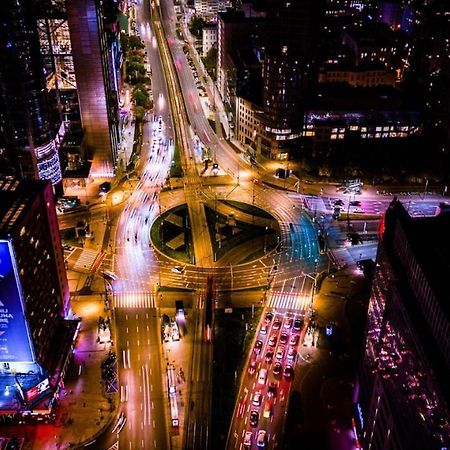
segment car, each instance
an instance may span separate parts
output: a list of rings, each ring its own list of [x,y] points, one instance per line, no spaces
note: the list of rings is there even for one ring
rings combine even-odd
[[[270,397],[275,397],[276,395],[277,388],[277,384],[275,382],[271,382],[269,385],[267,395]]]
[[[257,340],[254,347],[254,350],[253,350],[256,355],[260,355],[259,354],[263,345],[263,342],[261,340]]]
[[[259,419],[259,415],[258,411],[254,410],[252,410],[250,414],[250,420],[249,420],[251,428],[252,427],[257,427],[258,425]]]
[[[260,406],[262,401],[262,396],[261,391],[256,391],[253,396],[252,403],[254,406]]]
[[[276,359],[281,360],[283,359],[284,355],[285,348],[281,346],[280,345],[277,349],[276,355]]]
[[[172,273],[183,274],[185,270],[184,267],[180,266],[176,266],[171,269]]]
[[[266,418],[270,418],[272,414],[272,410],[273,402],[271,398],[269,398],[265,401],[263,411],[263,417]]]
[[[258,377],[258,384],[264,385],[266,383],[267,377],[267,369],[261,368],[263,369],[260,369]]]
[[[272,350],[268,350],[265,356],[265,361],[270,364],[272,362],[274,353]]]
[[[275,330],[279,330],[281,327],[281,321],[278,319],[276,319],[273,324],[273,329]]]
[[[257,366],[256,361],[252,361],[249,365],[248,369],[248,373],[251,375],[253,375],[255,373],[256,369]]]
[[[264,319],[266,325],[268,324],[272,321],[273,315],[272,313],[268,312],[267,312]]]
[[[269,339],[269,346],[274,347],[276,346],[277,340],[277,336],[274,334],[272,334]]]
[[[292,379],[293,375],[293,370],[292,366],[288,365],[284,368],[283,374],[285,378],[285,379],[289,380]]]
[[[286,344],[286,343],[288,339],[288,334],[283,332],[282,334],[281,332],[280,339],[280,343],[282,344]]]
[[[296,347],[290,347],[288,351],[287,356],[288,360],[294,360],[296,356],[297,352],[295,348]]]
[[[297,334],[292,334],[289,343],[292,346],[297,346],[297,345],[299,341],[299,335]]]
[[[350,206],[361,206],[361,202],[358,200],[354,200],[356,201],[350,201]]]
[[[246,447],[250,448],[252,445],[252,440],[253,434],[251,431],[247,431],[245,434],[243,443],[244,447]]]
[[[267,333],[267,327],[264,323],[260,328],[260,333],[264,335],[268,334]]]
[[[344,201],[342,199],[338,199],[334,201],[334,205],[337,206],[342,206],[344,205]]]
[[[303,326],[303,320],[298,318],[296,320],[295,318],[294,324],[294,326],[293,324],[295,330],[300,331]]]
[[[280,375],[282,370],[282,366],[280,362],[275,362],[275,363],[272,370],[274,376],[276,376]]]
[[[355,213],[364,213],[364,210],[362,208],[356,207],[353,209],[354,214]]]
[[[284,325],[283,325],[285,329],[291,329],[293,325],[293,318],[291,317],[287,318],[286,318],[284,322]]]
[[[267,432],[264,430],[259,430],[257,437],[257,441],[256,442],[258,447],[263,448],[265,447],[266,441]]]

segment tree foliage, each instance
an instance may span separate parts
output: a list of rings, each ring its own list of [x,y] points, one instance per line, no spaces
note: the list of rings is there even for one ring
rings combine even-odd
[[[192,35],[197,38],[200,39],[202,36],[202,31],[205,25],[206,25],[206,21],[201,17],[196,15],[194,15],[191,20],[189,24],[189,29]]]

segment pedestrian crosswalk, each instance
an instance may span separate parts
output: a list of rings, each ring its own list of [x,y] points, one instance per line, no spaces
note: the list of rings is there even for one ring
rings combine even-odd
[[[79,271],[90,272],[92,267],[97,259],[101,254],[95,250],[83,249],[72,269]]]
[[[112,446],[107,449],[109,450],[119,450],[119,443],[117,440]]]
[[[156,307],[155,297],[155,293],[140,291],[135,292],[114,292],[114,306],[117,308],[152,308]]]
[[[273,291],[270,296],[268,300],[267,306],[279,309],[285,309],[299,311],[305,311],[309,307],[310,301],[310,297],[303,294],[293,292],[277,291]]]

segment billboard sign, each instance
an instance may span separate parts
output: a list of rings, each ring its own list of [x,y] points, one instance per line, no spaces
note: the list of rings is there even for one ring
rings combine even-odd
[[[23,304],[21,287],[17,271],[13,249],[10,241],[4,240],[0,240],[0,363],[34,363],[35,361],[33,349],[25,317]]]
[[[31,402],[38,397],[43,393],[50,389],[49,380],[50,379],[46,378],[44,380],[39,383],[35,386],[27,390],[25,394],[25,399],[26,397],[27,402]]]

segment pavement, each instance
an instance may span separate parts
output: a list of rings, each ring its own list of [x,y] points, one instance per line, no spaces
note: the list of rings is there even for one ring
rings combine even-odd
[[[314,299],[315,317],[318,326],[314,334],[315,346],[301,347],[299,376],[295,380],[294,389],[301,393],[303,416],[300,432],[295,436],[296,440],[301,439],[305,444],[310,442],[316,449],[345,450],[357,449],[350,419],[354,416],[352,400],[356,367],[363,335],[363,329],[369,294],[369,280],[352,265],[326,277]],[[331,325],[334,333],[329,338],[325,334],[326,325]]]

